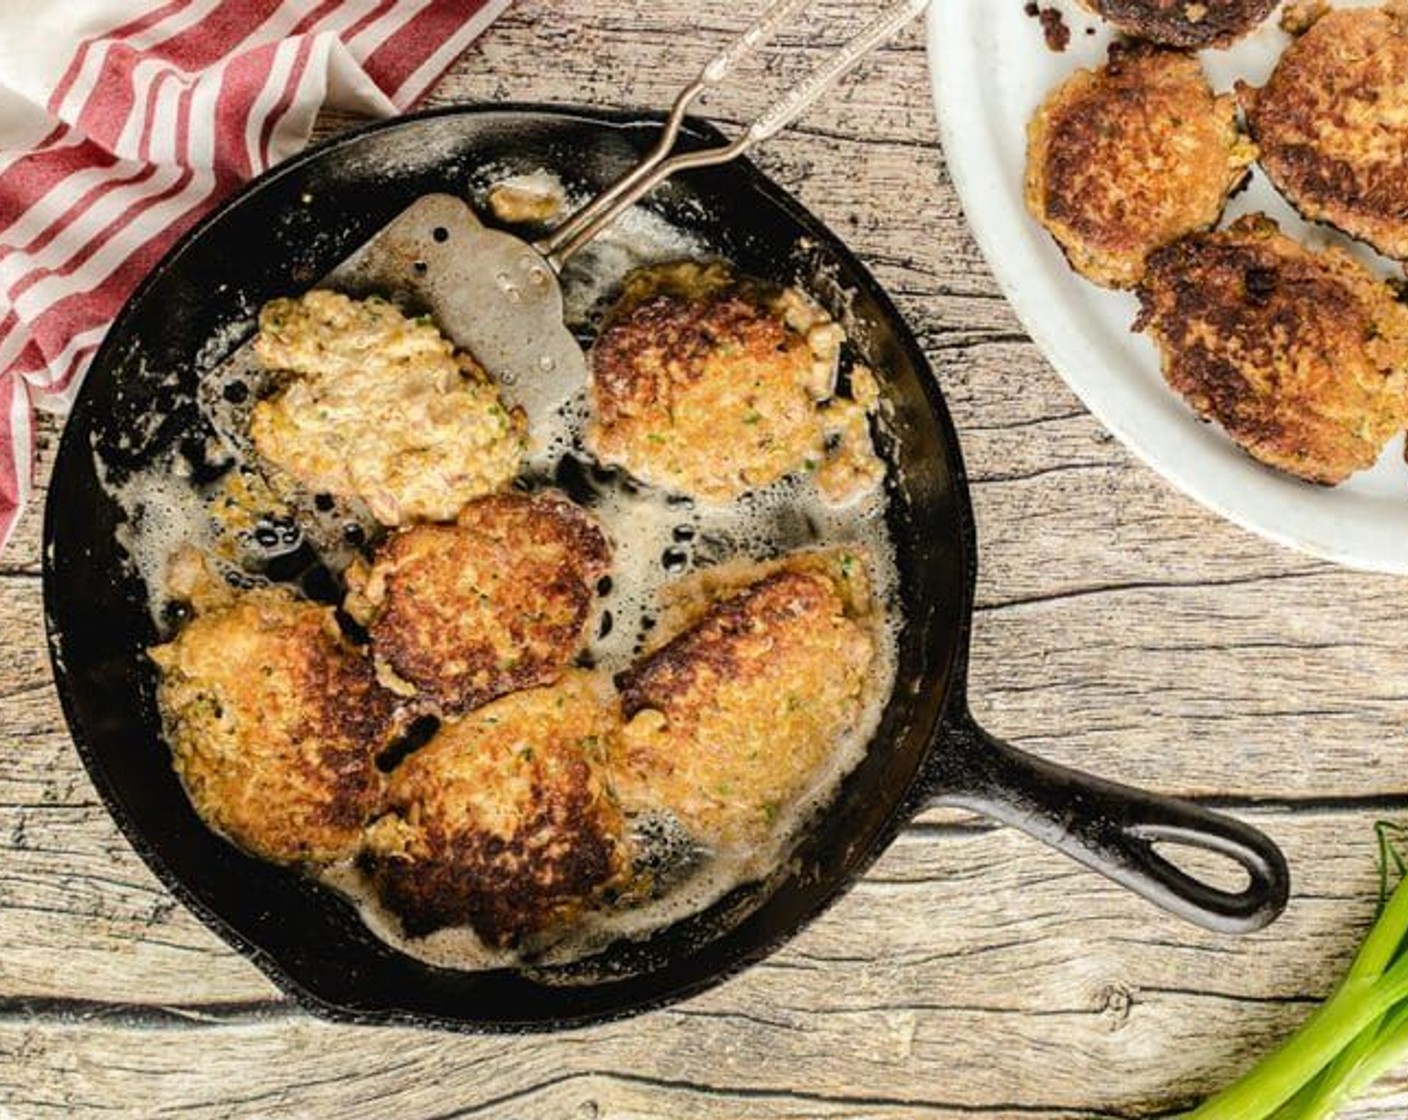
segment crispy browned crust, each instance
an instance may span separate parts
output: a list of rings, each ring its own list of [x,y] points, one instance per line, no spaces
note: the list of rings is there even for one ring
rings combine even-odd
[[[370,661],[341,637],[331,609],[298,600],[283,590],[258,590],[232,596],[228,602],[196,617],[173,642],[150,651],[163,673],[158,696],[175,765],[198,812],[209,823],[251,852],[278,862],[331,861],[355,852],[363,825],[377,811],[382,785],[374,758],[389,740],[393,725],[391,698],[377,686]]]
[[[868,629],[848,614],[848,592],[820,566],[807,563],[783,568],[711,605],[687,630],[617,678],[627,725],[612,769],[623,804],[631,811],[667,810],[705,843],[751,842],[766,836],[773,821],[808,785],[862,711],[862,698],[876,649]]]
[[[1276,5],[1277,0],[1083,0],[1084,4],[1132,37],[1174,47],[1199,50],[1212,47],[1225,47],[1248,34],[1264,21]]]
[[[352,573],[351,613],[368,621],[375,657],[417,690],[419,700],[445,714],[459,714],[514,690],[552,683],[569,665],[581,648],[598,581],[609,572],[610,550],[603,532],[591,516],[557,492],[533,494],[509,493],[471,501],[454,524],[422,524],[394,533],[380,544],[369,572]]]
[[[1029,124],[1025,198],[1030,212],[1055,237],[1074,269],[1098,284],[1120,289],[1138,283],[1150,253],[1182,236],[1216,225],[1231,193],[1245,181],[1255,151],[1238,131],[1234,98],[1214,96],[1196,57],[1143,44],[1115,45],[1106,65],[1095,71],[1079,70],[1049,97]]]
[[[573,919],[622,879],[628,866],[623,820],[603,778],[603,760],[618,726],[615,712],[588,675],[574,671],[553,687],[515,693],[442,728],[430,743],[403,762],[391,776],[388,793],[389,814],[368,829],[365,862],[381,898],[400,918],[408,936],[422,936],[440,928],[469,925],[492,947],[509,947]]]
[[[1271,220],[1255,214],[1218,233],[1193,236],[1154,255],[1140,293],[1142,313],[1136,326],[1148,330],[1162,351],[1165,380],[1204,418],[1217,421],[1256,459],[1310,481],[1333,484],[1375,463],[1384,445],[1408,420],[1405,384],[1408,367],[1408,309],[1397,302],[1391,289],[1341,250],[1312,253],[1285,236]]]
[[[618,681],[625,716],[629,718],[643,709],[669,710],[678,717],[705,699],[698,694],[701,683],[738,679],[744,672],[757,672],[757,654],[774,644],[768,631],[793,626],[813,615],[842,614],[842,601],[833,586],[821,575],[780,570],[730,598],[715,604],[694,627],[675,638],[646,660],[622,673]]]
[[[712,500],[726,500],[822,460],[825,442],[816,403],[807,391],[814,359],[805,335],[790,328],[764,298],[733,285],[710,284],[694,295],[669,288],[646,297],[634,292],[611,317],[590,352],[592,418],[586,435],[588,448],[606,464],[622,466],[647,483]]]
[[[1331,224],[1395,259],[1408,259],[1408,27],[1400,13],[1386,9],[1356,8],[1335,10],[1321,17],[1285,52],[1265,87],[1259,91],[1243,85],[1238,88],[1251,131],[1261,149],[1261,162],[1269,177],[1305,217]]]

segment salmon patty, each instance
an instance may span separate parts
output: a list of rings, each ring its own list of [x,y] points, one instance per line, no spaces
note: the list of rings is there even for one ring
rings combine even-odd
[[[626,724],[613,763],[613,775],[624,809],[633,814],[668,813],[699,842],[713,847],[757,843],[770,836],[777,820],[805,797],[861,717],[877,644],[865,617],[870,608],[866,574],[859,556],[819,554],[789,559],[743,587],[718,586],[679,615],[686,628],[618,678]]]
[[[1172,47],[1196,50],[1226,47],[1248,34],[1264,21],[1276,5],[1277,0],[1082,0],[1084,5],[1113,24],[1121,31],[1134,38]]]
[[[1205,419],[1218,421],[1233,439],[1259,461],[1312,482],[1335,484],[1375,463],[1387,441],[1408,423],[1408,308],[1399,303],[1390,287],[1341,250],[1309,251],[1281,233],[1273,220],[1254,214],[1220,232],[1190,237],[1154,255],[1139,296],[1143,310],[1135,327],[1147,330],[1161,350],[1165,380]]]
[[[709,501],[727,501],[795,472],[819,470],[827,456],[827,436],[845,431],[849,422],[842,408],[830,416],[822,402],[834,402],[837,360],[843,335],[840,327],[795,292],[774,292],[757,283],[737,279],[721,266],[684,262],[640,271],[629,278],[624,296],[610,315],[590,354],[590,418],[586,434],[586,448],[604,464],[622,467],[645,483]],[[865,472],[864,485],[874,487],[883,473],[877,469]],[[879,466],[865,429],[862,453]]]
[[[1408,4],[1372,8],[1345,8],[1323,15],[1287,49],[1266,85],[1258,91],[1244,84],[1238,88],[1250,129],[1261,150],[1261,164],[1273,182],[1304,217],[1332,225],[1392,258],[1408,261]]]
[[[378,544],[371,564],[357,563],[348,571],[348,612],[369,629],[373,651],[387,684],[448,715],[461,713],[515,690],[553,683],[580,652],[598,581],[610,571],[610,552],[605,536],[593,518],[559,493],[508,493],[475,500],[463,508],[454,524],[420,524],[393,533]]]
[[[203,591],[197,596],[198,613],[171,642],[149,652],[162,673],[157,697],[176,769],[200,817],[253,854],[281,863],[325,863],[349,856],[359,848],[362,830],[379,808],[382,781],[374,759],[390,740],[394,724],[391,697],[377,686],[370,660],[342,637],[331,610],[272,588],[238,593]]]
[[[1025,193],[1028,209],[1056,240],[1074,269],[1100,286],[1126,289],[1140,282],[1149,254],[1185,235],[1215,226],[1231,194],[1246,180],[1256,151],[1237,129],[1235,98],[1214,96],[1196,57],[1140,44],[1116,45],[1103,68],[1078,71],[1047,99],[1029,125]]]
[[[276,299],[262,308],[255,350],[264,366],[280,375],[281,388],[253,408],[249,436],[261,456],[308,490],[361,499],[382,524],[453,519],[467,501],[506,488],[518,473],[524,450],[523,418],[504,407],[497,387],[469,355],[458,352],[427,317],[410,320],[389,302],[376,297],[358,301],[333,291],[313,290],[297,299]]]
[[[367,829],[364,862],[383,904],[400,917],[405,933],[416,938],[446,927],[470,925],[486,944],[499,948],[516,947],[578,917],[622,881],[629,865],[622,817],[605,781],[605,758],[618,728],[614,707],[589,674],[573,671],[552,687],[514,693],[443,727],[429,743],[406,759],[388,778],[388,813]]]

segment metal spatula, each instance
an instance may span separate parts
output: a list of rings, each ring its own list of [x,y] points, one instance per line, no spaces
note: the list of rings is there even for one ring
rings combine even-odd
[[[809,6],[810,0],[776,0],[742,35],[710,61],[677,98],[657,144],[636,167],[535,244],[483,226],[465,203],[446,195],[429,196],[399,217],[389,231],[391,244],[413,238],[435,268],[446,270],[458,296],[454,306],[440,309],[446,333],[468,348],[532,418],[560,405],[579,390],[587,377],[583,354],[563,323],[563,301],[557,278],[566,261],[635,202],[677,171],[712,166],[730,161],[781,130],[809,108],[868,53],[924,12],[929,0],[906,0],[882,12],[832,57],[787,92],[734,141],[718,147],[672,155],[688,107],[706,91],[724,82],[739,62]]]

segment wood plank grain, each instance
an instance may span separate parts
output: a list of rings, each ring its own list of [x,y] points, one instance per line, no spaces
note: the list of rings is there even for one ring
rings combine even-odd
[[[924,344],[962,434],[983,546],[971,687],[976,712],[993,730],[1057,759],[1165,790],[1226,799],[1285,846],[1298,877],[1292,907],[1274,928],[1247,940],[1219,939],[1178,924],[1015,833],[945,813],[928,813],[833,910],[772,960],[679,1009],[563,1037],[507,1039],[340,1027],[311,1020],[172,900],[127,846],[88,782],[64,730],[43,654],[38,500],[0,564],[0,1117],[316,1117],[787,1118],[1079,1118],[1165,1115],[1225,1081],[1295,1026],[1343,968],[1374,906],[1373,819],[1408,810],[1397,765],[1408,724],[1408,667],[1398,632],[1400,582],[1342,572],[1253,538],[1179,496],[1102,431],[1027,340],[969,237],[938,148],[918,28],[875,56],[807,119],[758,153],[758,163],[842,235],[890,290]],[[748,5],[520,0],[436,90],[430,102],[530,100],[663,109],[682,80],[747,19]],[[708,111],[726,127],[748,120],[859,18],[848,0],[825,0]],[[1347,1120],[1394,1120],[1408,1113],[1408,1079],[1386,1097],[1349,1111]],[[40,418],[38,498],[52,468],[59,423]]]
[[[644,1019],[552,1037],[483,1039],[409,1030],[336,1027],[309,1019],[212,942],[181,911],[162,911],[126,868],[76,860],[67,883],[46,877],[31,848],[5,851],[6,868],[67,920],[32,930],[33,950],[5,938],[0,1055],[24,1060],[0,1063],[0,1106],[84,1110],[108,1101],[142,1101],[149,1115],[370,1116],[372,1106],[401,1115],[570,1115],[589,1097],[608,1115],[680,1115],[1146,1115],[1182,1105],[1219,1084],[1292,1029],[1344,968],[1374,906],[1376,883],[1371,812],[1246,813],[1284,844],[1299,874],[1294,902],[1276,927],[1247,939],[1227,939],[1189,929],[1004,829],[975,827],[946,812],[901,837],[871,875],[777,957],[699,999]],[[69,964],[62,979],[52,973],[56,951]],[[28,913],[6,906],[0,924]]]

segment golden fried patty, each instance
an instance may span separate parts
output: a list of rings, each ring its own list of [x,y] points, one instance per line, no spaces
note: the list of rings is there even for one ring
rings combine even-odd
[[[260,589],[233,595],[195,617],[172,642],[149,651],[162,673],[158,698],[176,768],[201,818],[253,853],[278,862],[333,861],[356,851],[364,824],[378,809],[381,783],[374,759],[388,740],[392,723],[390,697],[377,686],[370,661],[341,637],[331,609],[296,599],[285,591]]]
[[[407,934],[418,937],[444,927],[469,925],[490,945],[507,948],[575,917],[621,879],[628,864],[621,817],[604,780],[604,758],[618,726],[614,710],[589,674],[573,671],[552,687],[514,693],[443,727],[428,744],[405,760],[389,777],[388,812],[367,830],[364,858],[380,897],[400,918]]]
[[[1211,47],[1225,47],[1249,33],[1264,21],[1276,5],[1277,0],[1082,0],[1086,7],[1102,16],[1131,37],[1169,46],[1199,50]]]
[[[334,291],[314,290],[297,299],[276,299],[262,308],[255,350],[264,366],[285,375],[282,389],[253,408],[250,435],[259,454],[310,490],[362,499],[383,524],[452,519],[468,500],[505,488],[517,474],[523,452],[523,420],[503,407],[497,388],[469,356],[457,352],[428,318],[408,320],[396,307],[376,297],[356,301]]]
[[[447,715],[466,711],[513,690],[552,683],[579,653],[597,582],[609,572],[610,552],[602,530],[588,514],[558,493],[525,494],[513,492],[475,500],[464,507],[456,523],[414,525],[390,535],[378,547],[371,567],[355,566],[349,573],[349,613],[369,627],[375,658],[422,698]]]
[[[1245,180],[1255,150],[1238,132],[1234,98],[1214,96],[1198,61],[1188,54],[1139,45],[1112,47],[1108,63],[1096,71],[1079,70],[1049,97],[1029,124],[1025,194],[1029,211],[1055,237],[1074,269],[1098,284],[1118,288],[1132,287],[1141,279],[1148,254],[1185,234],[1215,226],[1231,193]]]
[[[858,724],[875,650],[873,635],[858,617],[869,603],[861,559],[848,553],[819,563],[802,559],[710,604],[686,630],[618,678],[626,723],[612,767],[617,790],[628,813],[667,811],[701,842],[713,845],[746,844],[767,838],[777,817],[808,792],[845,734]]]
[[[1148,330],[1162,351],[1164,376],[1203,418],[1217,420],[1254,458],[1308,480],[1332,484],[1373,465],[1386,442],[1408,422],[1408,309],[1396,301],[1392,290],[1340,249],[1312,253],[1280,232],[1274,221],[1255,214],[1218,233],[1193,236],[1155,254],[1139,295],[1143,309],[1136,327]]]
[[[1261,163],[1273,182],[1305,217],[1330,223],[1395,259],[1408,259],[1408,19],[1401,9],[1345,8],[1322,16],[1285,52],[1264,89],[1238,87],[1250,129],[1261,150]]]
[[[820,314],[800,319],[788,301],[732,279],[719,268],[683,263],[636,273],[592,349],[590,392],[592,412],[586,435],[587,448],[605,464],[622,467],[649,484],[709,500],[725,501],[796,471],[817,469],[825,455],[826,420],[818,403],[830,397],[840,328]]]

